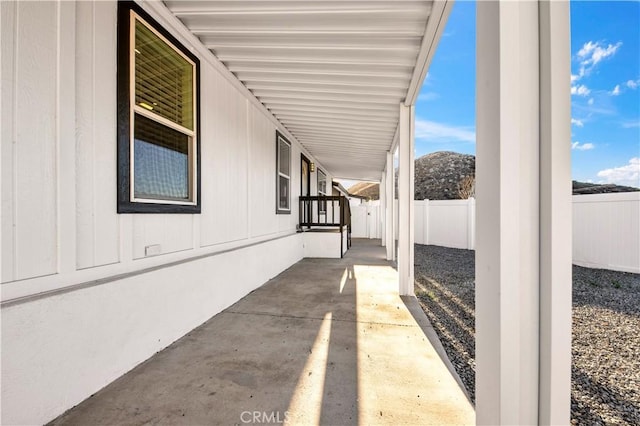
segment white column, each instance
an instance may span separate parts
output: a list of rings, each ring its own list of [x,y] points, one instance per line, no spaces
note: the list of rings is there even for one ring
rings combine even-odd
[[[379,217],[378,219],[381,224],[381,244],[383,247],[386,246],[386,222],[387,224],[386,215],[386,170],[381,173],[381,179],[379,189],[379,196],[380,200],[379,209]]]
[[[567,1],[493,2],[477,3],[477,57],[476,276],[476,418],[478,424],[569,424],[571,279],[570,130],[569,5]]]
[[[540,261],[540,378],[539,424],[568,424],[570,416],[571,358],[572,211],[571,156],[570,144],[571,132],[570,124],[571,112],[570,85],[570,2],[541,1],[539,6],[540,50]]]
[[[394,176],[393,152],[387,152],[386,165],[385,174],[386,172],[385,200],[386,198],[385,214],[386,254],[386,259],[390,261],[394,260],[395,250],[394,221],[395,223],[394,214],[394,187],[395,183]]]
[[[399,204],[398,270],[399,274],[399,289],[400,295],[414,295],[414,289],[414,163],[414,142],[413,138],[414,116],[414,107],[400,104],[399,133],[399,174],[398,178]]]

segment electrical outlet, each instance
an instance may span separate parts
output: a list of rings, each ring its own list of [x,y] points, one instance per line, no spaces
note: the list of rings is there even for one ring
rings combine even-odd
[[[156,244],[154,245],[150,245],[145,247],[145,256],[153,256],[161,254],[161,246],[160,244]]]

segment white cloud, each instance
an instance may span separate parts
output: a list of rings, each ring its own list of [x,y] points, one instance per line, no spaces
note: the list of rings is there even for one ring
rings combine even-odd
[[[598,172],[597,176],[602,179],[601,183],[612,183],[637,187],[640,187],[640,158],[636,157],[630,159],[628,164],[624,166],[607,169]]]
[[[429,101],[437,99],[441,96],[440,95],[434,92],[426,92],[428,93],[423,93],[419,94],[418,99],[418,101]]]
[[[571,94],[573,95],[586,96],[590,94],[591,90],[589,89],[584,85],[581,85],[577,86],[572,86],[571,89]]]
[[[583,127],[584,125],[583,121],[581,120],[572,118],[570,123],[578,127]]]
[[[637,89],[640,84],[640,79],[635,81],[633,80],[629,80],[626,82],[626,86],[631,89]]]
[[[585,43],[578,53],[578,57],[582,59],[581,64],[584,65],[595,65],[604,59],[615,54],[622,44],[622,42],[619,42],[614,45],[610,44],[606,47],[599,42],[594,42],[590,41]]]
[[[610,95],[614,96],[618,96],[621,92],[620,91],[620,85],[616,85],[612,91],[611,90]]]
[[[572,75],[572,81],[576,81],[585,76],[588,75],[595,66],[604,59],[611,57],[615,54],[622,45],[622,41],[615,44],[609,44],[605,46],[602,42],[598,42],[589,41],[578,51],[577,56],[580,61],[580,68],[577,75]]]
[[[591,150],[595,148],[595,145],[591,143],[585,143],[581,144],[577,141],[571,144],[572,149],[584,151],[589,150]]]
[[[593,105],[594,103],[594,98],[590,98],[588,101],[588,105]]]
[[[470,142],[475,143],[476,137],[475,131],[467,127],[458,127],[426,120],[416,118],[415,123],[415,138],[424,140],[426,142]]]
[[[625,128],[633,128],[640,127],[640,120],[632,120],[628,121],[622,122],[622,127]]]

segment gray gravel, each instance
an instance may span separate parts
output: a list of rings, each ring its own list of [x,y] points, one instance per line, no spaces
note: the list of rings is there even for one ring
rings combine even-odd
[[[572,408],[572,424],[589,425],[640,424],[640,275],[573,266],[573,275]],[[471,400],[475,402],[474,301],[474,251],[434,246],[415,245],[416,295],[469,393]]]

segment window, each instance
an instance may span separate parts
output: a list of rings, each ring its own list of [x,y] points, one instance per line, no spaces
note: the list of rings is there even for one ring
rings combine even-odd
[[[317,176],[317,190],[319,196],[326,196],[327,186],[327,178],[325,173],[320,169],[318,169]],[[326,213],[326,201],[319,201],[319,213]]]
[[[132,2],[119,2],[118,15],[118,213],[200,213],[201,204],[200,194],[199,75],[199,60],[137,5]]]
[[[276,214],[290,214],[291,210],[290,203],[290,184],[291,178],[290,174],[291,166],[291,144],[280,132],[276,131],[276,159],[277,165],[276,188]]]

